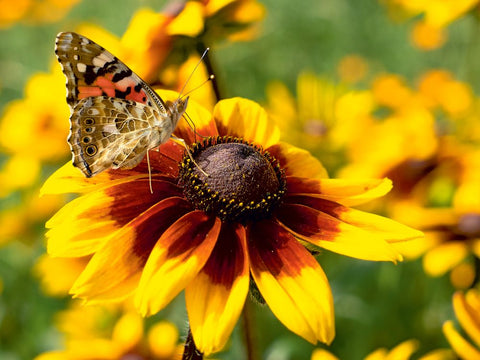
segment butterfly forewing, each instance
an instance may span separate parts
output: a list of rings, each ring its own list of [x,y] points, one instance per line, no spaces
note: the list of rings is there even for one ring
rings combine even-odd
[[[57,35],[55,52],[67,79],[67,102],[72,109],[77,101],[83,98],[94,96],[106,96],[137,101],[152,106],[158,106],[162,112],[166,112],[164,103],[147,84],[121,61],[101,46],[81,35],[70,32],[64,32]]]

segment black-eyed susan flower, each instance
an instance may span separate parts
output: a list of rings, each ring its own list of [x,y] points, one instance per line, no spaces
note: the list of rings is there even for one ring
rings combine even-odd
[[[480,296],[477,289],[471,289],[464,294],[463,292],[456,292],[453,296],[453,307],[458,321],[465,332],[468,335],[472,342],[469,341],[462,336],[455,328],[454,322],[450,320],[445,322],[443,326],[443,332],[455,353],[462,359],[480,359]]]
[[[69,360],[73,359],[92,360],[149,359],[154,360],[172,360],[181,358],[182,346],[180,342],[179,332],[174,324],[163,320],[148,324],[134,310],[110,306],[92,306],[84,307],[75,302],[70,308],[59,313],[56,320],[56,326],[64,338],[63,349],[46,352],[36,357],[35,360]]]
[[[44,185],[43,193],[77,192],[81,195],[61,209],[47,224],[48,251],[52,256],[69,257],[93,256],[71,289],[73,295],[90,303],[122,299],[134,295],[137,309],[144,315],[156,314],[184,289],[191,331],[197,348],[206,354],[220,350],[225,344],[241,312],[250,287],[258,289],[262,298],[282,323],[290,330],[311,342],[331,343],[335,333],[332,295],[326,275],[309,250],[321,248],[360,259],[397,262],[402,258],[389,243],[422,236],[419,232],[386,218],[356,210],[349,207],[383,195],[392,187],[389,180],[346,180],[328,179],[324,167],[306,151],[279,141],[279,131],[259,105],[246,99],[235,98],[219,101],[211,114],[193,102],[187,110],[196,123],[196,134],[182,122],[174,133],[189,143],[195,165],[181,146],[168,142],[150,153],[152,193],[149,188],[149,177],[146,161],[131,170],[108,171],[87,179],[69,164],[58,170]],[[161,97],[175,99],[177,94],[161,91]]]

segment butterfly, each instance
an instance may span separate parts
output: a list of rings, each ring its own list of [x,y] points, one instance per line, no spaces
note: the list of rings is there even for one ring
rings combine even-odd
[[[70,120],[70,133],[67,140],[71,148],[73,165],[81,170],[86,177],[91,177],[107,169],[130,169],[139,164],[150,150],[168,141],[171,137],[185,144],[182,139],[176,138],[172,134],[179,120],[185,112],[189,98],[178,98],[174,101],[165,101],[137,75],[115,56],[88,38],[73,32],[62,32],[57,35],[55,51],[58,60],[66,77],[67,101],[71,111]]]

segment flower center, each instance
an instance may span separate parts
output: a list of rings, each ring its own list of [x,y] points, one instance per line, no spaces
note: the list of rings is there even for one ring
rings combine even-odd
[[[280,202],[286,191],[286,185],[285,176],[276,159],[267,152],[256,146],[237,138],[225,137],[209,138],[192,146],[192,156],[196,163],[195,165],[187,154],[182,160],[179,173],[179,183],[183,188],[184,196],[198,209],[213,213],[224,221],[236,221],[244,223],[251,221],[257,221],[269,216],[271,212]]]

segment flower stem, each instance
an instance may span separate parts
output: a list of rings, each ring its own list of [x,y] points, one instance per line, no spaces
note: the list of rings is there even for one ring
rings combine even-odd
[[[182,357],[182,360],[203,360],[203,355],[196,347],[191,331],[190,326],[189,328],[187,338],[185,343],[184,350]]]
[[[258,351],[256,345],[256,337],[254,333],[254,321],[253,319],[254,315],[253,302],[248,298],[247,298],[242,314],[242,323],[244,339],[247,355],[247,360],[259,360]]]

